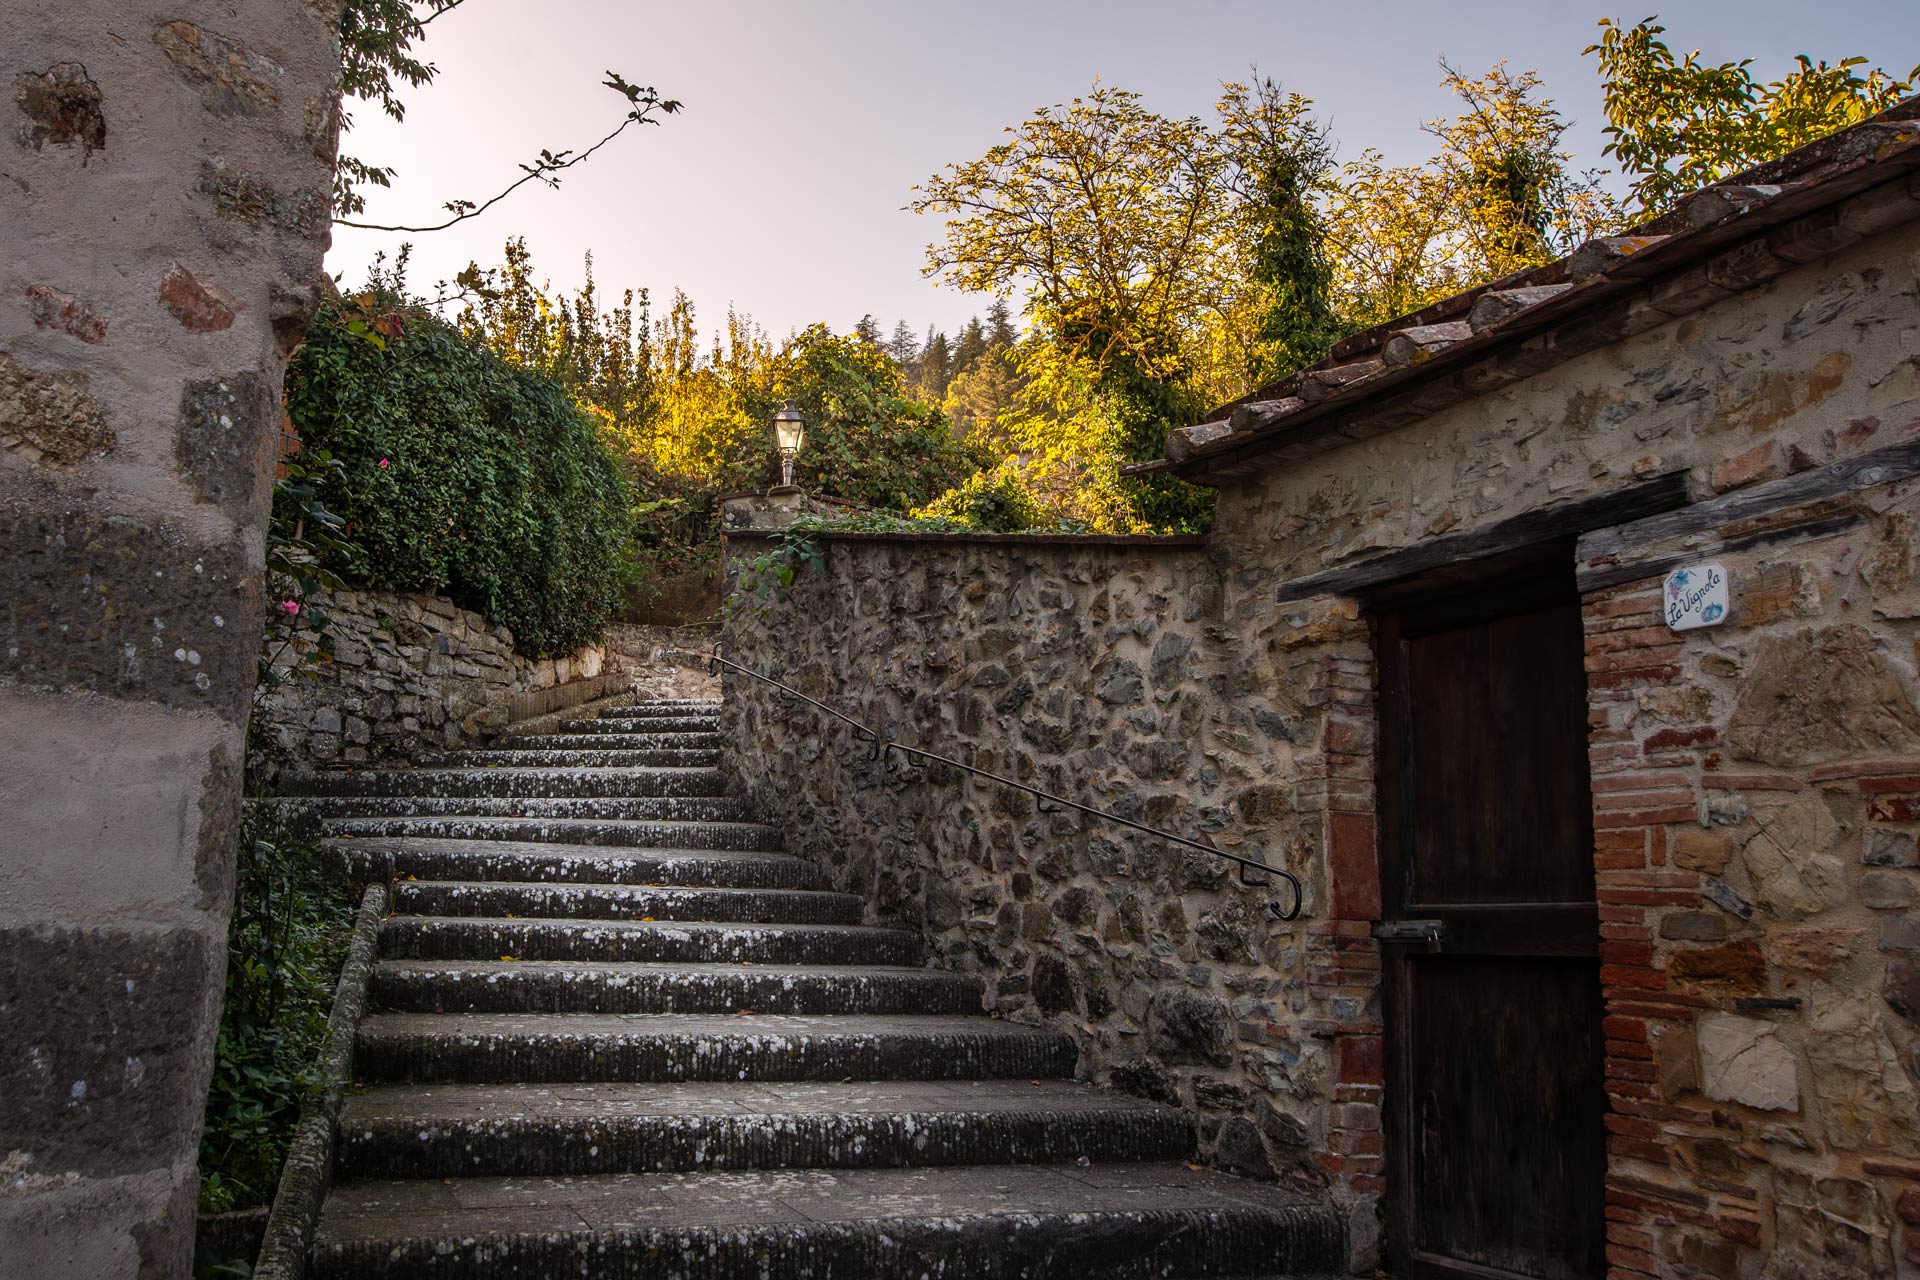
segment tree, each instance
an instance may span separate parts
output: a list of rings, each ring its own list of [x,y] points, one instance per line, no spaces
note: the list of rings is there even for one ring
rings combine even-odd
[[[1330,184],[1324,213],[1334,274],[1335,304],[1346,329],[1368,327],[1522,268],[1542,264],[1619,225],[1621,216],[1594,174],[1574,174],[1561,144],[1567,125],[1535,72],[1512,74],[1502,63],[1473,79],[1442,62],[1443,83],[1453,90],[1463,107],[1456,117],[1429,122],[1427,129],[1441,144],[1435,156],[1422,165],[1391,166],[1373,149],[1341,167]]]
[[[1850,56],[1833,65],[1800,55],[1788,74],[1768,84],[1754,79],[1750,59],[1716,64],[1702,63],[1698,49],[1678,59],[1660,37],[1666,30],[1650,18],[1630,27],[1603,18],[1600,40],[1583,51],[1597,57],[1610,142],[1604,149],[1633,181],[1630,196],[1635,217],[1657,216],[1683,194],[1784,154],[1890,106],[1920,83],[1920,66],[1898,80],[1878,68],[1859,74],[1868,59]]]
[[[1246,227],[1235,241],[1248,258],[1244,273],[1257,296],[1250,299],[1251,331],[1243,359],[1248,380],[1256,384],[1283,377],[1321,359],[1338,335],[1339,323],[1333,305],[1333,268],[1326,249],[1326,228],[1318,203],[1332,171],[1333,148],[1325,128],[1310,116],[1311,101],[1296,93],[1285,93],[1271,78],[1257,78],[1251,86],[1228,82],[1217,108],[1222,118],[1222,138],[1231,162],[1228,182],[1238,199]]]
[[[987,344],[984,327],[976,315],[962,330],[959,337],[953,344],[951,366],[956,375],[967,369],[986,352]]]
[[[618,304],[603,310],[590,252],[585,259],[585,283],[573,297],[549,296],[544,285],[536,283],[532,259],[523,236],[506,241],[501,267],[483,270],[472,264],[463,274],[474,298],[458,317],[461,329],[513,363],[556,379],[582,408],[594,415],[613,444],[629,453],[647,432],[655,409],[648,291],[625,290]]]
[[[854,337],[871,346],[880,347],[883,342],[877,322],[871,313],[866,313],[855,326]]]
[[[927,339],[913,371],[912,386],[919,397],[928,402],[938,404],[943,400],[955,366],[948,338],[942,331],[930,326]]]
[[[1010,351],[1018,342],[1018,335],[1012,324],[1010,308],[1005,298],[995,297],[989,306],[987,324],[987,338],[989,345],[998,345]]]
[[[1163,376],[1177,376],[1178,336],[1196,312],[1195,298],[1210,285],[1222,213],[1218,187],[1221,158],[1212,134],[1197,118],[1173,120],[1148,110],[1135,93],[1098,86],[1085,97],[1038,111],[978,160],[952,166],[927,180],[909,206],[916,212],[949,215],[943,239],[929,247],[926,272],[966,291],[1022,297],[1029,317],[1086,356],[1126,353],[1135,363]]]
[[[343,98],[375,102],[393,120],[404,120],[405,108],[395,84],[396,78],[415,88],[433,81],[437,68],[412,56],[413,43],[423,37],[427,25],[462,4],[465,0],[345,0],[340,27]],[[342,154],[335,163],[334,216],[343,225],[383,231],[432,232],[478,216],[532,180],[557,188],[561,173],[583,162],[635,125],[658,125],[660,116],[680,111],[682,102],[660,96],[654,88],[631,83],[611,70],[603,84],[625,98],[628,108],[616,128],[582,151],[542,149],[532,163],[520,163],[521,175],[496,194],[481,201],[454,199],[443,204],[449,216],[439,223],[427,225],[378,224],[355,221],[352,216],[365,211],[365,186],[390,187],[396,171]],[[341,133],[351,130],[352,117],[342,106]],[[426,17],[416,12],[416,4],[425,4]]]
[[[920,351],[919,341],[914,331],[902,318],[896,323],[890,339],[885,345],[888,354],[903,371],[911,369],[918,360]]]
[[[1001,418],[1014,407],[1020,387],[1014,355],[1008,347],[996,343],[986,348],[982,354],[953,377],[944,400],[944,410],[957,434],[999,452],[1007,452],[1006,435],[1000,425]]]

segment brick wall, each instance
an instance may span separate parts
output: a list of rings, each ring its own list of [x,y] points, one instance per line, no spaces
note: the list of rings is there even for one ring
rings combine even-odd
[[[1842,503],[1776,513],[1758,547],[1726,551],[1729,529],[1692,537],[1691,553],[1728,567],[1735,603],[1727,626],[1675,634],[1660,623],[1660,575],[1589,593],[1585,610],[1609,1105],[1609,1259],[1615,1280],[1647,1276],[1883,1276],[1920,1274],[1920,1141],[1918,916],[1914,821],[1920,818],[1920,710],[1916,706],[1912,486],[1898,486]],[[1687,547],[1651,546],[1638,552],[1654,560]]]

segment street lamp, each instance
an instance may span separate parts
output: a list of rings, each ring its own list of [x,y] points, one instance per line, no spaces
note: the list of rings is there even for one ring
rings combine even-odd
[[[805,423],[792,398],[788,398],[781,409],[773,417],[778,452],[781,460],[781,483],[791,487],[794,459],[804,443]]]

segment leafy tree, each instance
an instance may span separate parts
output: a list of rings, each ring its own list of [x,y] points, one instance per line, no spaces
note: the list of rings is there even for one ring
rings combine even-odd
[[[1247,224],[1235,243],[1248,258],[1244,272],[1255,296],[1249,300],[1251,330],[1244,359],[1247,380],[1256,384],[1287,375],[1321,359],[1340,331],[1333,304],[1333,268],[1326,249],[1327,231],[1317,201],[1331,173],[1333,149],[1325,127],[1310,117],[1311,101],[1296,93],[1286,93],[1270,78],[1258,78],[1251,87],[1228,82],[1218,108],[1222,121],[1222,140],[1231,162],[1228,180]]]
[[[610,438],[625,449],[645,433],[653,412],[653,394],[649,294],[644,290],[625,290],[617,304],[603,310],[590,252],[585,259],[585,283],[572,297],[548,295],[544,285],[536,283],[532,259],[523,236],[506,241],[502,267],[484,270],[472,265],[461,275],[472,287],[473,300],[459,316],[462,329],[511,362],[556,379],[583,408],[596,417]]]
[[[1430,122],[1426,128],[1441,144],[1436,156],[1420,166],[1390,166],[1372,149],[1339,169],[1329,188],[1324,213],[1334,273],[1335,303],[1345,328],[1373,325],[1518,269],[1544,263],[1619,225],[1620,213],[1593,174],[1572,173],[1562,142],[1567,126],[1535,72],[1510,73],[1503,63],[1474,79],[1443,63],[1443,81],[1462,103],[1459,116]]]
[[[762,428],[747,452],[770,468],[774,449],[767,424],[783,399],[793,398],[807,420],[807,445],[796,468],[796,479],[822,491],[870,506],[904,510],[926,503],[979,469],[985,459],[954,436],[940,408],[910,399],[899,369],[881,353],[852,337],[836,335],[817,323],[790,340],[774,360],[767,392],[746,398],[746,411]]]
[[[1632,26],[1603,18],[1600,39],[1583,52],[1597,56],[1610,141],[1605,150],[1633,181],[1630,196],[1635,217],[1658,215],[1683,194],[1784,154],[1801,145],[1858,122],[1901,99],[1920,81],[1920,66],[1900,80],[1877,68],[1860,74],[1868,59],[1850,56],[1833,65],[1800,55],[1791,71],[1777,81],[1762,83],[1753,76],[1750,59],[1715,64],[1702,62],[1698,49],[1678,58],[1661,38],[1666,30],[1651,17]]]
[[[1023,297],[1028,315],[1080,354],[1128,354],[1137,365],[1161,376],[1177,376],[1178,334],[1196,311],[1195,298],[1212,284],[1222,212],[1218,188],[1221,159],[1212,134],[1197,118],[1173,120],[1149,110],[1136,93],[1098,86],[1085,97],[1037,111],[979,159],[951,166],[919,187],[910,209],[948,216],[943,239],[929,247],[926,272],[969,292]]]

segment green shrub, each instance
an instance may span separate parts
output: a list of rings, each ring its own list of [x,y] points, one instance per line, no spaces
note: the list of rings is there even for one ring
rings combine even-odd
[[[241,823],[233,911],[229,929],[225,993],[199,1158],[201,1212],[214,1213],[266,1204],[272,1198],[303,1101],[321,1086],[316,1064],[355,911],[351,888],[337,862],[322,854],[314,824],[283,805],[251,805]]]
[[[534,656],[553,655],[596,640],[621,603],[632,528],[627,487],[597,428],[553,379],[508,363],[423,308],[369,293],[323,305],[305,346],[288,369],[287,409],[307,449],[326,450],[343,464],[316,481],[327,508],[346,520],[344,561],[334,566],[351,584],[439,594],[512,629],[518,650]]]

